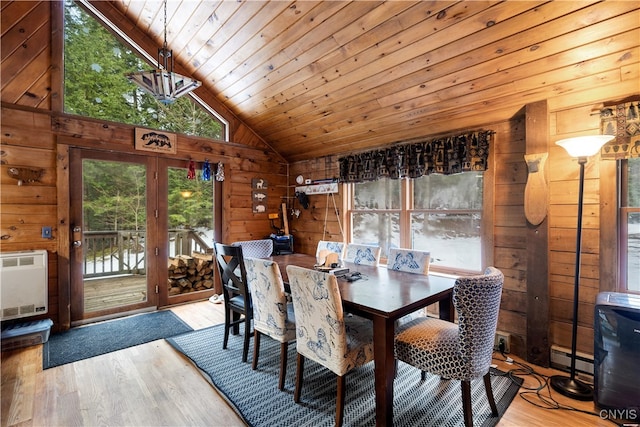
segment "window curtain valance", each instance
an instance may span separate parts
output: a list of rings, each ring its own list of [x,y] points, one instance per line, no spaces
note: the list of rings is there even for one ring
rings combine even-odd
[[[487,169],[487,163],[490,140],[495,132],[491,131],[476,131],[427,141],[393,146],[339,158],[340,170],[340,181],[348,183],[367,181],[372,181],[385,177],[394,179],[406,177],[415,178],[433,173],[442,174],[451,174],[469,171],[483,171]]]
[[[601,150],[601,159],[624,159],[634,157],[640,157],[640,100],[617,105],[600,109],[601,127],[601,133],[604,135],[616,135],[614,139],[603,146]]]

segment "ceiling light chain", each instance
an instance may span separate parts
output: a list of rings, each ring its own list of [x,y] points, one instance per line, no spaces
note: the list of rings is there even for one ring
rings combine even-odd
[[[163,47],[158,49],[158,63],[156,69],[148,71],[142,71],[126,74],[127,78],[135,83],[143,89],[151,94],[157,100],[165,104],[173,103],[176,99],[188,93],[201,85],[200,81],[173,72],[174,63],[172,51],[168,49],[167,36],[167,1],[164,0],[164,40]],[[169,64],[169,57],[171,57],[171,61]]]

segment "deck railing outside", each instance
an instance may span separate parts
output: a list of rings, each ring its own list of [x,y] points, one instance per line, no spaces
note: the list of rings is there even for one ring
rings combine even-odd
[[[84,278],[99,277],[132,274],[146,274],[145,250],[146,232],[142,231],[90,231],[84,233],[83,252]],[[169,256],[174,257],[178,255],[189,255],[193,252],[205,253],[211,248],[198,233],[190,229],[180,229],[178,230],[169,230]]]

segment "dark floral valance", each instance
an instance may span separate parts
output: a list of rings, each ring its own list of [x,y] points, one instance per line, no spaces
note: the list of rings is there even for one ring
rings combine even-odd
[[[477,131],[427,141],[393,146],[376,150],[350,155],[339,159],[340,167],[340,181],[345,182],[353,182],[372,181],[384,177],[396,179],[405,177],[414,178],[434,173],[443,174],[451,174],[469,171],[486,171],[490,140],[494,131]]]
[[[601,124],[601,133],[604,135],[616,135],[614,139],[603,146],[601,150],[601,158],[606,159],[622,159],[640,156],[640,101],[635,101],[604,108],[600,110]]]

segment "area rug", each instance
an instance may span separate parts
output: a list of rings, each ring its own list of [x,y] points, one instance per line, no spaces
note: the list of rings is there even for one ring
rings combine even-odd
[[[43,369],[49,368],[77,361],[160,339],[194,330],[171,311],[157,311],[155,312],[135,315],[123,318],[70,329],[62,333],[52,334],[43,349]]]
[[[172,346],[189,358],[246,422],[249,426],[330,426],[334,424],[335,411],[336,379],[334,375],[311,360],[305,360],[304,381],[300,404],[295,404],[293,400],[296,350],[294,345],[289,346],[288,363],[285,388],[282,392],[277,389],[279,370],[279,344],[266,337],[262,338],[257,371],[251,370],[251,353],[247,363],[241,361],[242,335],[230,335],[228,349],[222,350],[223,324],[166,339]],[[460,383],[456,381],[447,381],[428,374],[426,381],[421,381],[420,371],[400,361],[394,385],[394,426],[464,426]],[[375,395],[373,362],[347,374],[344,419],[344,426],[375,426]],[[523,381],[515,382],[500,371],[492,369],[492,386],[499,413],[499,417],[492,417],[482,379],[472,381],[473,417],[475,426],[495,426],[517,393]]]

